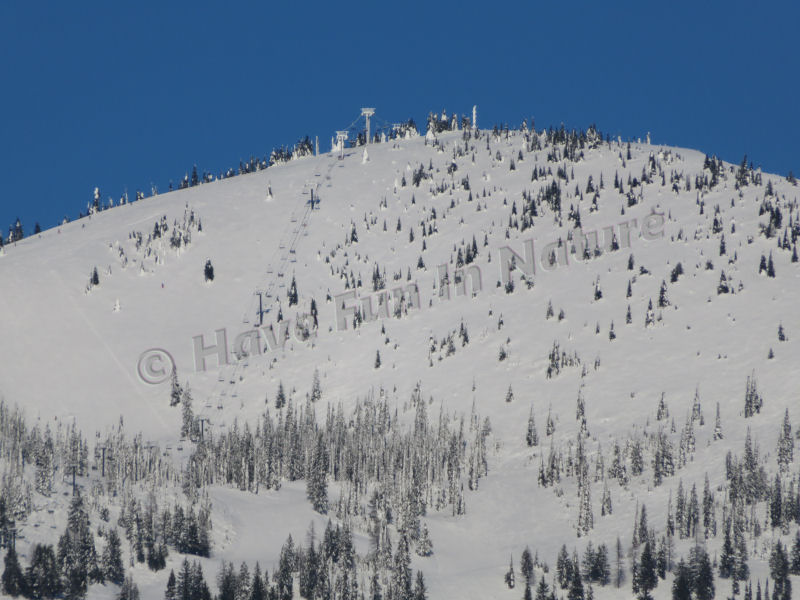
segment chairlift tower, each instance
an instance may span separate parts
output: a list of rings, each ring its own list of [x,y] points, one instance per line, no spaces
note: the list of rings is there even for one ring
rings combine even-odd
[[[366,107],[361,109],[361,115],[365,117],[366,121],[366,130],[367,136],[366,144],[370,144],[370,117],[375,114],[375,108],[370,108]]]
[[[344,156],[344,141],[348,139],[348,131],[337,131],[336,133],[337,143],[340,149],[340,154],[339,159],[342,160]]]
[[[198,421],[200,425],[200,440],[202,441],[204,438],[204,433],[205,425],[207,422],[210,426],[210,419],[206,417],[200,417],[199,416]]]
[[[72,494],[73,496],[77,495],[77,487],[76,476],[79,465],[78,461],[74,460],[68,460],[65,466],[67,470],[71,470],[72,478]]]
[[[101,452],[102,458],[101,457],[102,465],[101,476],[105,478],[105,470],[106,460],[111,461],[112,459],[112,447],[106,443],[96,444],[96,448]]]
[[[259,306],[257,311],[258,317],[258,327],[263,326],[263,316],[271,310],[268,308],[264,309],[264,299],[267,295],[266,292],[258,291],[254,293],[259,297]]]

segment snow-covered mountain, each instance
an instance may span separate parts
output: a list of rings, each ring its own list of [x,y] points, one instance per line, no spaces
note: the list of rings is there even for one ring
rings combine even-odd
[[[536,557],[532,595],[542,577],[552,587],[559,551],[607,545],[611,582],[583,580],[597,598],[631,597],[631,568],[650,541],[676,563],[698,544],[719,564],[727,526],[743,541],[751,579],[764,581],[776,539],[791,549],[800,514],[799,470],[789,453],[797,445],[800,271],[795,243],[800,230],[796,182],[686,149],[608,139],[599,132],[452,129],[441,120],[439,130],[311,156],[106,210],[6,246],[0,255],[2,441],[5,497],[17,514],[17,550],[27,567],[36,543],[56,544],[66,525],[74,469],[101,555],[110,530],[119,526],[126,569],[145,598],[162,598],[170,569],[179,573],[183,556],[157,529],[131,524],[130,502],[210,512],[210,557],[199,559],[211,588],[224,560],[278,572],[286,536],[306,546],[309,523],[315,523],[318,545],[329,520],[353,532],[358,593],[372,598],[374,573],[384,597],[403,598],[398,556],[406,543],[431,598],[521,598],[525,592],[519,557],[527,546]],[[138,530],[171,548],[163,571],[134,560]],[[698,526],[674,513],[694,485],[699,501]],[[354,590],[329,557],[331,595],[344,598]],[[89,597],[117,597],[116,585],[91,584]],[[616,539],[621,539],[625,580],[617,589]],[[730,595],[731,579],[716,578],[717,597]],[[302,552],[295,565],[295,598],[301,594]],[[670,598],[672,573],[652,593]],[[513,590],[503,581],[511,558],[517,579]],[[776,473],[785,508],[775,518]],[[14,415],[14,405],[24,410],[25,430]],[[646,533],[637,531],[646,505]]]

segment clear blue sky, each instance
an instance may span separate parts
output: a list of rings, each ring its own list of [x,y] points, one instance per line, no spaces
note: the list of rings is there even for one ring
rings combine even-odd
[[[800,175],[798,100],[800,61],[798,2],[484,2],[389,3],[327,2],[143,2],[6,0],[0,4],[0,230],[5,238],[10,223],[19,215],[28,234],[37,220],[45,229],[84,210],[97,185],[105,198],[150,189],[151,181],[163,192],[193,166],[215,173],[302,137],[319,135],[322,149],[328,150],[332,131],[349,125],[361,106],[376,106],[377,115],[391,122],[413,117],[422,127],[429,110],[467,113],[477,103],[481,127],[535,117],[537,126],[585,127],[594,122],[602,131],[625,137],[642,137],[649,131],[654,142],[695,148],[737,163],[745,153],[766,171]]]

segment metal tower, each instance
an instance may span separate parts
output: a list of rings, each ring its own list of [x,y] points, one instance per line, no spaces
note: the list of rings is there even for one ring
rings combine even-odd
[[[366,107],[361,109],[361,115],[365,117],[366,121],[366,128],[367,138],[366,143],[369,144],[370,142],[370,117],[375,114],[375,108],[370,108]]]
[[[337,131],[336,134],[337,140],[340,150],[340,154],[339,158],[343,160],[344,152],[344,141],[348,139],[348,131]]]

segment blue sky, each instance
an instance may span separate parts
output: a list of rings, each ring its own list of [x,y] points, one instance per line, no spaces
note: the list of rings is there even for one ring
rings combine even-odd
[[[477,103],[480,127],[502,122],[516,125],[533,115],[538,128],[561,125],[580,128],[595,122],[602,131],[625,138],[651,134],[653,142],[695,148],[737,163],[745,153],[766,171],[800,175],[798,102],[800,63],[797,28],[800,9],[795,2],[656,3],[642,2],[406,2],[393,4],[357,2],[135,2],[36,2],[8,0],[0,4],[0,112],[3,122],[0,149],[0,230],[5,238],[9,224],[19,215],[28,233],[37,221],[46,229],[86,208],[97,185],[105,198],[149,190],[152,182],[163,192],[194,166],[215,173],[307,135],[320,137],[321,148],[328,150],[333,131],[349,125],[363,105],[377,107],[377,115],[392,123],[412,117],[422,126],[429,111],[467,112]]]

